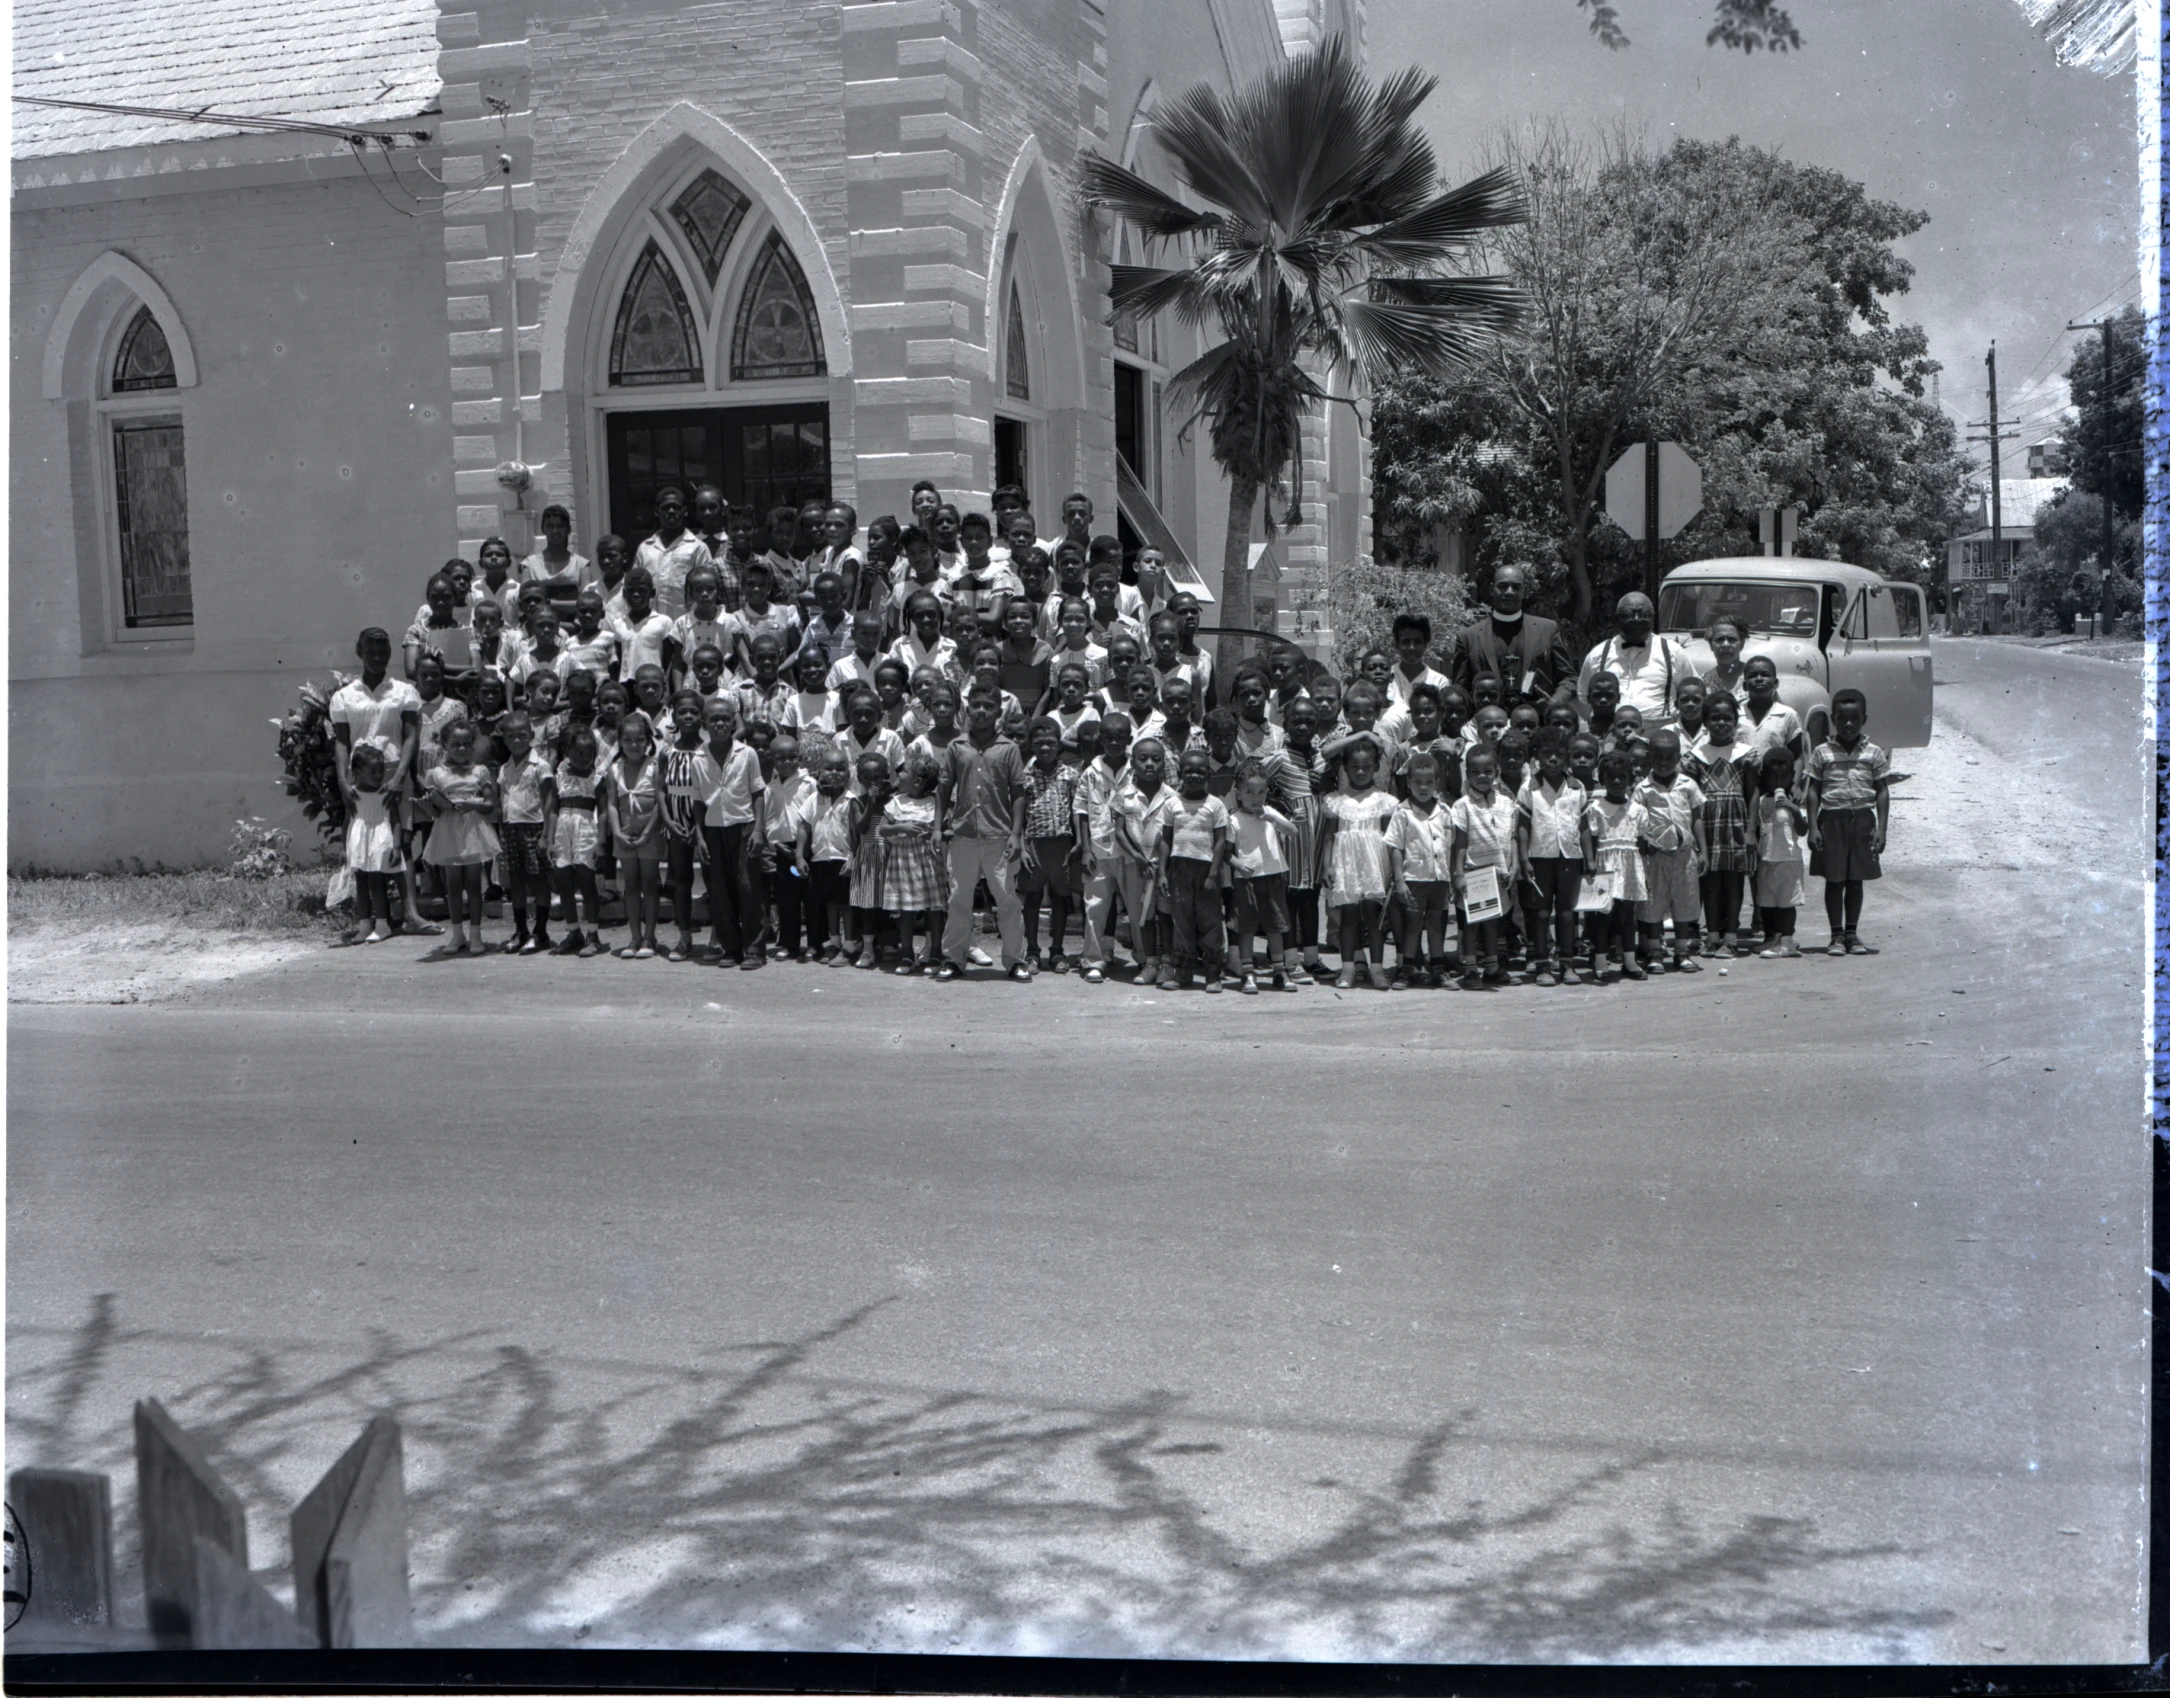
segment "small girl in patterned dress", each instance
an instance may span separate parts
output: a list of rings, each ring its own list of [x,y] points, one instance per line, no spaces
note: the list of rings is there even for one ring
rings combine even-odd
[[[591,727],[577,724],[565,736],[565,755],[554,772],[554,806],[549,838],[554,879],[563,908],[574,923],[553,953],[593,957],[605,951],[599,932],[599,901],[596,883],[596,863],[600,847],[598,794],[604,781],[596,771],[597,743]]]
[[[895,971],[901,976],[924,970],[927,963],[917,956],[916,935],[922,916],[929,926],[930,951],[947,901],[946,878],[941,864],[940,805],[934,793],[940,774],[934,762],[922,756],[908,761],[902,779],[902,791],[888,799],[877,829],[883,854],[880,876],[880,906],[891,915],[899,933],[899,961]]]
[[[1586,807],[1582,820],[1583,864],[1593,874],[1605,874],[1611,881],[1612,906],[1608,912],[1591,915],[1587,928],[1593,967],[1599,967],[1600,983],[1615,983],[1623,976],[1637,980],[1648,977],[1636,953],[1637,909],[1646,892],[1638,844],[1648,822],[1642,808],[1629,794],[1634,781],[1633,761],[1626,751],[1617,749],[1602,755],[1597,769],[1602,790]]]
[[[1366,963],[1372,984],[1383,990],[1389,985],[1381,956],[1380,919],[1389,892],[1386,829],[1399,804],[1394,797],[1376,786],[1379,756],[1368,740],[1351,743],[1340,760],[1343,788],[1322,798],[1326,835],[1321,851],[1328,901],[1336,913],[1342,969],[1335,983],[1343,990],[1355,986],[1358,961]]]
[[[477,762],[475,728],[461,720],[447,729],[443,760],[429,774],[429,798],[436,819],[425,852],[428,862],[440,870],[446,888],[451,929],[447,942],[431,954],[439,960],[460,953],[482,955],[481,924],[485,871],[501,846],[488,817],[497,805],[497,784],[491,773]]]
[[[1746,957],[1756,952],[1744,935],[1736,935],[1750,862],[1756,783],[1756,758],[1749,745],[1737,739],[1738,705],[1729,692],[1710,692],[1702,704],[1703,731],[1694,742],[1692,775],[1704,795],[1703,819],[1706,839],[1706,859],[1700,882],[1705,928],[1704,955]]]

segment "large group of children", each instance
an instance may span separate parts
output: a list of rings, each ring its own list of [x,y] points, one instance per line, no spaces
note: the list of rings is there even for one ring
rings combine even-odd
[[[1407,989],[1637,980],[1718,957],[1792,958],[1805,876],[1823,876],[1832,954],[1876,954],[1858,932],[1863,883],[1879,876],[1891,776],[1857,691],[1832,699],[1829,738],[1810,749],[1768,657],[1743,656],[1744,628],[1714,629],[1709,675],[1667,667],[1664,699],[1638,709],[1602,665],[1552,694],[1513,692],[1496,672],[1459,685],[1431,666],[1434,632],[1413,613],[1342,683],[1281,641],[1222,675],[1198,638],[1201,610],[1148,547],[1127,563],[1078,494],[1045,539],[1017,489],[997,491],[993,516],[960,512],[923,483],[907,525],[818,501],[757,515],[708,488],[656,492],[657,531],[634,547],[611,535],[580,556],[562,508],[543,511],[543,541],[523,563],[498,539],[436,573],[400,645],[381,627],[361,633],[362,672],[330,701],[362,943],[430,926],[415,904],[423,880],[442,890],[451,931],[435,954],[604,954],[603,904],[623,902],[622,958],[758,968],[778,960],[945,978],[994,961],[1020,981],[1044,970],[1214,992],[1325,983]],[[511,934],[485,942],[485,903],[502,900]]]

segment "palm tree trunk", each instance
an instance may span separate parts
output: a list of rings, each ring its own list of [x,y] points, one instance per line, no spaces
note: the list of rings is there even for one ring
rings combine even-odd
[[[1250,581],[1249,555],[1252,521],[1261,487],[1258,479],[1232,474],[1221,589],[1220,625],[1242,629],[1252,629],[1254,620]],[[1216,660],[1222,677],[1227,677],[1244,656],[1245,645],[1238,638],[1222,638]]]

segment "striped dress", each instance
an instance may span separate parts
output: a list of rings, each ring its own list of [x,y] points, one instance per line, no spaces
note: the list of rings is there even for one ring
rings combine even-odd
[[[1288,817],[1295,828],[1293,841],[1285,845],[1288,862],[1288,888],[1296,892],[1317,889],[1320,875],[1318,848],[1321,831],[1321,817],[1317,792],[1321,763],[1315,752],[1308,755],[1284,748],[1266,759],[1272,770],[1269,794],[1274,804]]]

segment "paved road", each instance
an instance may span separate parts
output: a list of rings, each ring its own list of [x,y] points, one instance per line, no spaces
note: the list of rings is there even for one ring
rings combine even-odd
[[[395,949],[329,955],[183,1002],[120,1008],[13,1008],[9,1081],[9,1458],[112,1467],[125,1502],[129,1402],[146,1392],[206,1434],[250,1503],[257,1562],[283,1559],[283,1516],[371,1410],[399,1407],[407,1429],[421,1620],[432,1638],[1261,1656],[2128,1661],[2141,1655],[2144,1207],[2137,883],[2122,866],[2044,872],[2025,845],[1970,826],[1924,826],[1954,803],[2023,794],[2031,775],[2095,830],[2144,844],[2139,810],[2042,762],[2115,755],[2128,676],[1993,645],[1940,645],[1949,733],[1904,762],[1916,799],[1874,898],[1875,959],[1743,965],[1616,991],[1165,998],[1047,978],[1029,989],[775,969],[756,978],[612,962],[422,965]],[[1994,871],[1938,849],[1987,832]]]

